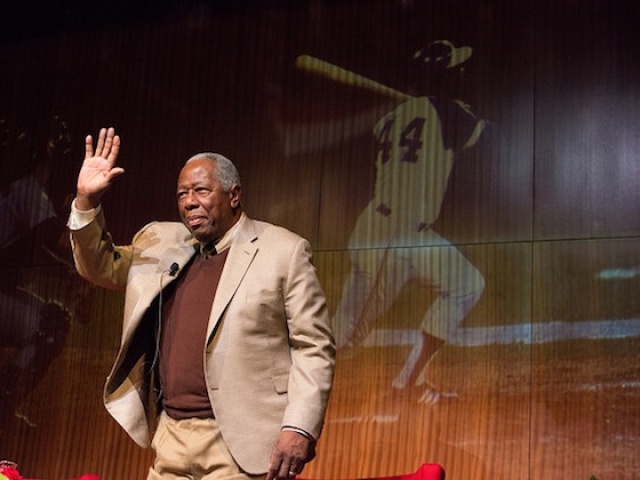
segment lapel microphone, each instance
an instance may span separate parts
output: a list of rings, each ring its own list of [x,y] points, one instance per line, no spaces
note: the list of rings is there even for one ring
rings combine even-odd
[[[173,262],[170,266],[168,272],[169,275],[173,277],[175,276],[179,269],[179,264],[175,262]]]

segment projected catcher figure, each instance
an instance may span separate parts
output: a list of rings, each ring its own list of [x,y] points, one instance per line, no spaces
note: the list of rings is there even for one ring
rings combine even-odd
[[[446,100],[425,95],[427,78],[444,80],[448,74],[461,72],[461,65],[471,56],[472,50],[468,47],[455,48],[449,41],[437,41],[415,53],[412,61],[413,75],[409,93],[416,96],[405,95],[405,101],[379,120],[374,129],[378,149],[376,161],[377,173],[374,198],[360,215],[350,238],[351,272],[344,286],[342,298],[334,318],[334,331],[338,347],[346,348],[358,345],[368,334],[375,320],[385,313],[407,281],[418,282],[434,289],[436,297],[423,318],[418,344],[393,382],[394,389],[426,384],[426,389],[419,400],[426,403],[436,403],[442,395],[426,381],[427,366],[440,347],[446,342],[481,296],[484,288],[484,279],[478,270],[447,240],[431,229],[439,214],[453,164],[454,154],[475,144],[486,124],[474,115],[466,104],[458,100]]]

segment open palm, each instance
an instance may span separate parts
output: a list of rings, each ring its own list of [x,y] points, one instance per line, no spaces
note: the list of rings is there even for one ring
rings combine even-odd
[[[104,194],[112,184],[114,179],[125,172],[123,168],[115,166],[120,146],[120,138],[112,128],[107,129],[103,128],[99,132],[97,143],[94,149],[92,136],[86,136],[85,149],[85,157],[77,179],[77,196],[78,208],[82,209],[95,208]]]

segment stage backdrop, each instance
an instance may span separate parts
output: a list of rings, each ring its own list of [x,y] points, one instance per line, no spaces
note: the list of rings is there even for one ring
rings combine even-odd
[[[244,205],[251,216],[285,226],[310,239],[340,345],[336,381],[317,459],[304,470],[305,478],[346,479],[408,473],[424,462],[442,463],[451,479],[633,479],[640,466],[640,356],[636,347],[640,329],[640,87],[639,8],[634,1],[504,0],[232,1],[86,2],[71,0],[45,6],[35,1],[5,2],[0,13],[1,250],[0,277],[2,420],[0,424],[0,458],[16,461],[25,476],[63,479],[93,471],[104,479],[144,478],[152,456],[129,440],[101,406],[102,387],[119,343],[122,295],[95,288],[82,281],[72,268],[64,228],[86,137],[104,126],[115,126],[122,138],[121,165],[127,170],[103,201],[107,222],[116,242],[124,244],[148,221],[176,219],[175,180],[183,161],[198,151],[219,151],[235,161],[243,178]],[[443,343],[427,364],[419,354],[432,335]]]

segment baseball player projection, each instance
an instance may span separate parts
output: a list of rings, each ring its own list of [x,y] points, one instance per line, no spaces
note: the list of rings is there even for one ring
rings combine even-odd
[[[412,72],[408,93],[403,93],[310,57],[299,58],[299,66],[321,73],[330,78],[373,90],[402,101],[395,109],[382,117],[373,128],[377,146],[375,194],[372,200],[359,216],[349,242],[351,269],[333,320],[338,348],[355,347],[363,341],[378,318],[388,310],[406,282],[419,282],[434,289],[435,298],[422,318],[421,338],[415,339],[420,348],[414,349],[391,386],[400,390],[410,386],[424,386],[424,392],[420,391],[419,401],[430,404],[440,401],[442,393],[428,381],[427,368],[431,360],[478,301],[484,289],[484,278],[456,247],[431,228],[439,215],[456,152],[472,147],[480,137],[485,125],[462,101],[435,97],[426,95],[429,76],[458,72],[473,53],[470,47],[457,48],[449,41],[439,40],[416,52],[411,60]]]

